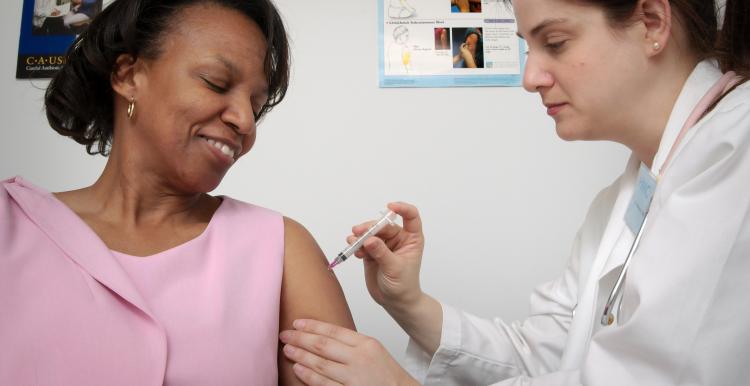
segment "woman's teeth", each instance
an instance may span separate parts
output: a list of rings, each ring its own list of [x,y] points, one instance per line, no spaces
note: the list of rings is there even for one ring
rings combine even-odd
[[[219,150],[224,154],[231,158],[234,158],[234,153],[232,149],[227,145],[209,138],[205,138],[205,139],[209,144],[213,146]]]

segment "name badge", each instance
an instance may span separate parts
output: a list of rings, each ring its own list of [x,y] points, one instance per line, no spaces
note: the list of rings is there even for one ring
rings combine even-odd
[[[656,180],[650,170],[642,163],[641,163],[636,184],[634,190],[633,196],[628,206],[625,216],[625,222],[634,235],[638,233],[649,209],[656,187]]]

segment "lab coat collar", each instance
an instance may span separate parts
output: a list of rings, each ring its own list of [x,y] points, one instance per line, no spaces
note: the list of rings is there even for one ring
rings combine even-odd
[[[2,181],[2,185],[23,211],[67,256],[73,260],[84,270],[100,283],[139,309],[149,317],[161,328],[158,322],[128,275],[122,268],[104,243],[87,224],[70,209],[50,193],[29,183],[19,176],[8,180]]]
[[[699,101],[718,80],[722,75],[715,62],[710,60],[706,60],[698,63],[693,71],[686,81],[679,95],[673,108],[661,139],[659,149],[655,156],[651,171],[656,175],[667,157],[682,127]],[[638,169],[640,162],[633,154],[629,161],[620,186],[617,200],[604,236],[600,252],[610,253],[603,268],[600,272],[599,277],[601,279],[614,269],[622,266],[628,250],[635,236],[625,225],[624,214],[633,194],[633,190],[637,177]],[[658,199],[652,205],[652,213],[658,204]],[[690,141],[686,140],[680,144],[680,148]],[[658,187],[656,195],[660,194]],[[613,248],[618,244],[620,248]]]
[[[672,146],[682,127],[687,120],[693,109],[714,84],[721,78],[722,74],[715,61],[711,60],[705,60],[698,63],[686,81],[676,101],[664,130],[658,150],[653,160],[651,170],[654,175],[658,175],[660,169],[669,153]],[[683,141],[679,148],[684,146],[687,141]]]

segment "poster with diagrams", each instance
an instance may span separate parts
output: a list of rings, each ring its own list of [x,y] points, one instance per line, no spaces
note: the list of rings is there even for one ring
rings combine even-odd
[[[447,87],[470,86],[521,86],[524,61],[524,43],[516,34],[516,22],[510,5],[502,0],[379,0],[379,87]]]

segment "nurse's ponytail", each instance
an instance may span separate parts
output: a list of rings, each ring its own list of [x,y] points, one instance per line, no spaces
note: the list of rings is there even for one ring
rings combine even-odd
[[[730,70],[734,71],[746,81],[750,79],[750,0],[727,0],[724,12],[724,22],[718,37],[715,49],[715,55],[719,62],[720,68],[725,72]]]

